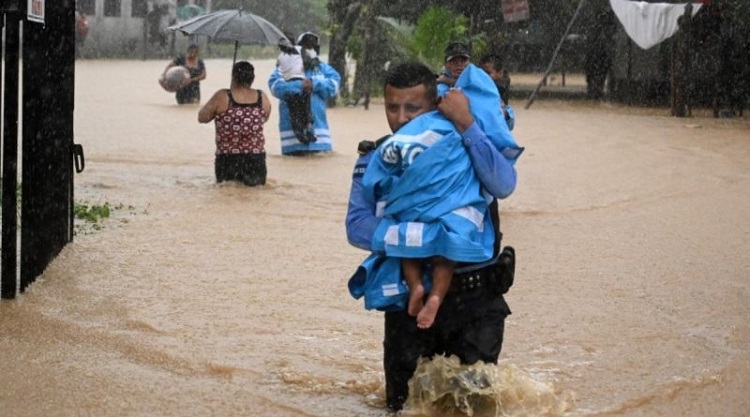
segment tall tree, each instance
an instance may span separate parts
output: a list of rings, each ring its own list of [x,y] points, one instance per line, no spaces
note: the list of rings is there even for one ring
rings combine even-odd
[[[360,16],[360,12],[362,7],[360,1],[350,0],[330,0],[328,4],[328,9],[331,20],[329,28],[330,28],[331,36],[329,47],[329,64],[338,71],[342,78],[340,93],[342,97],[348,97],[348,75],[346,72],[346,50],[348,41],[352,34],[355,24]]]

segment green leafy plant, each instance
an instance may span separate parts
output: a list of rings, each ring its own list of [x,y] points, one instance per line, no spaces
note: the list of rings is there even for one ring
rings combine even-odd
[[[446,45],[453,41],[459,41],[468,42],[469,21],[465,16],[453,12],[445,8],[436,6],[431,6],[422,14],[418,20],[414,30],[413,45],[413,49],[417,51],[423,61],[432,68],[438,68],[442,65],[444,57],[443,52]]]
[[[79,203],[74,203],[74,212],[75,218],[91,223],[99,223],[100,220],[109,218],[111,211],[110,203],[106,202],[102,205],[91,205]]]
[[[108,219],[114,211],[122,210],[127,208],[131,215],[138,214],[133,206],[126,206],[121,203],[113,205],[106,201],[102,204],[93,204],[85,202],[74,202],[73,213],[75,221],[76,219],[74,233],[88,233],[97,230],[101,230],[103,225],[104,220]],[[16,191],[16,201],[18,224],[22,225],[21,219],[22,189],[21,184],[18,184]],[[0,181],[0,196],[2,192],[2,184]],[[128,219],[122,219],[122,223],[127,223]],[[148,214],[146,209],[140,214]],[[0,209],[2,206],[2,201],[0,201]]]
[[[390,44],[398,56],[419,60],[435,70],[439,69],[443,65],[444,55],[443,57],[444,48],[451,42],[459,41],[471,43],[476,55],[476,51],[482,51],[486,49],[487,37],[485,33],[478,33],[473,36],[469,36],[469,19],[444,7],[432,6],[427,9],[419,18],[414,26],[393,18],[382,16],[376,18],[391,40]],[[356,59],[361,46],[358,39],[348,44],[348,49]]]
[[[75,225],[74,233],[79,234],[87,234],[93,231],[97,231],[102,229],[107,219],[115,212],[127,209],[132,216],[136,214],[134,206],[126,206],[121,203],[113,205],[106,201],[102,204],[91,204],[87,202],[77,203],[74,204],[74,217],[77,221]],[[119,220],[123,223],[127,223],[128,219],[124,219]],[[142,214],[148,214],[145,209]]]

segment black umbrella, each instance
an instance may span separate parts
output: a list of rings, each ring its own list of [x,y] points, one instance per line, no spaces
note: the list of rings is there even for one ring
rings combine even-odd
[[[168,27],[168,29],[181,32],[187,35],[204,35],[209,37],[213,40],[224,41],[235,41],[235,48],[233,62],[236,61],[237,51],[240,43],[248,44],[275,45],[281,39],[286,37],[280,29],[265,19],[257,15],[239,9],[237,10],[220,10],[195,17],[191,19]]]

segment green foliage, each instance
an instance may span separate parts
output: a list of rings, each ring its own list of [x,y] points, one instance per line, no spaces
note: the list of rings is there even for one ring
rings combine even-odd
[[[91,204],[87,202],[81,203],[75,203],[73,208],[75,221],[76,219],[74,234],[88,234],[102,229],[106,220],[115,212],[123,210],[127,208],[131,214],[136,214],[133,206],[126,206],[121,203],[112,206],[108,201],[101,204]],[[127,219],[122,219],[122,223],[127,223]]]
[[[405,24],[392,18],[380,16],[378,16],[376,21],[380,22],[380,26],[392,41],[391,46],[399,52],[399,56],[407,57],[415,60],[419,55],[419,54],[413,41],[414,33],[414,25]]]
[[[490,42],[486,33],[480,32],[470,38],[472,54],[472,60],[475,64],[483,54],[491,52],[490,47]]]
[[[80,221],[75,223],[75,234],[83,232],[84,234],[89,233],[93,230],[101,230],[102,226],[104,220],[109,218],[114,211],[126,208],[123,204],[111,205],[108,201],[101,204],[92,204],[85,202],[80,203],[74,203],[73,211],[74,219]],[[18,184],[16,191],[16,205],[18,213],[19,226],[22,226],[21,218],[22,190],[21,184]],[[131,212],[131,214],[135,214],[133,205],[127,207]],[[2,191],[2,184],[0,181],[0,195]],[[0,208],[2,205],[2,201],[0,201]]]
[[[102,205],[91,205],[79,203],[74,203],[74,214],[76,219],[79,219],[89,223],[99,223],[100,220],[109,218],[111,211],[110,203],[106,202]]]
[[[103,220],[109,218],[112,210],[110,203],[106,202],[101,205],[91,205],[84,203],[74,203],[74,216],[76,220],[80,220],[83,222],[75,222],[75,234],[87,234],[93,231],[101,230],[102,226]]]
[[[438,68],[442,65],[444,57],[443,52],[446,45],[451,42],[456,41],[469,42],[468,36],[469,22],[465,16],[454,13],[447,9],[442,7],[433,6],[427,9],[418,20],[414,30],[413,47],[419,55],[422,61],[432,68]]]
[[[403,57],[420,60],[430,67],[436,70],[442,67],[444,59],[444,49],[450,42],[461,41],[471,45],[474,55],[478,57],[488,49],[488,36],[482,32],[469,36],[469,19],[446,8],[434,6],[427,9],[417,20],[416,25],[408,25],[392,18],[380,16],[378,20],[382,26],[388,28],[387,32],[392,40],[393,44]]]
[[[346,48],[347,52],[351,55],[352,59],[359,61],[363,56],[363,48],[362,39],[357,34],[353,34],[353,35],[349,37],[346,44]]]

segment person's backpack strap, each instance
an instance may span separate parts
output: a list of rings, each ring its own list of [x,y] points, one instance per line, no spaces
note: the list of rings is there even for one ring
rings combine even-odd
[[[365,155],[374,150],[392,135],[386,135],[374,141],[365,140],[359,141],[357,152],[361,155]]]
[[[493,199],[493,200],[488,207],[488,209],[491,219],[495,233],[495,240],[493,246],[493,251],[494,257],[498,255],[502,246],[502,233],[500,229],[499,206],[497,199]]]

